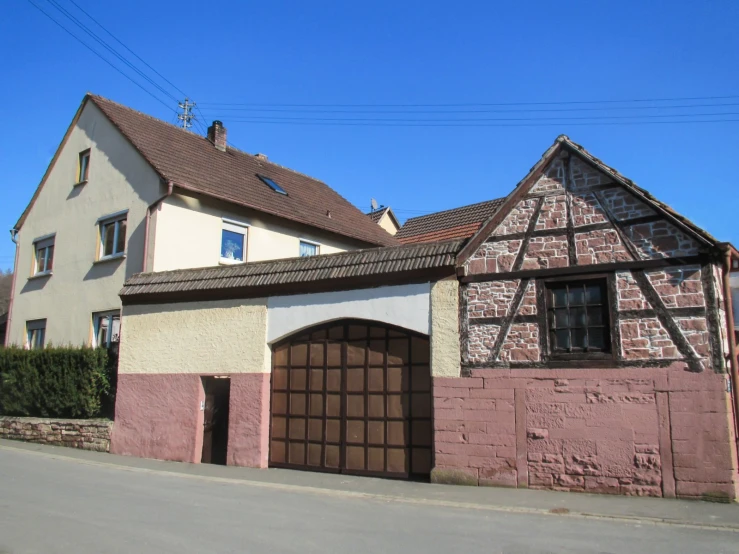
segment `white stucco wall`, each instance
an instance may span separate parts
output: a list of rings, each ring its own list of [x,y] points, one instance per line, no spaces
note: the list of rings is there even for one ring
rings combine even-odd
[[[456,278],[450,278],[433,283],[431,290],[431,337],[430,341],[431,355],[431,372],[433,377],[459,377],[461,372],[460,330],[459,321],[459,283]]]
[[[232,300],[127,306],[123,308],[122,329],[118,372],[124,374],[157,374],[180,373],[206,374],[213,373],[256,373],[269,372],[271,356],[266,340],[266,323],[267,311],[265,298],[264,299]]]
[[[387,211],[378,222],[378,225],[384,229],[392,235],[395,235],[399,229],[388,214]]]
[[[319,323],[345,318],[357,318],[383,322],[426,334],[430,333],[430,283],[404,285],[345,291],[272,297],[267,300],[268,314],[267,342],[272,343],[295,332]]]
[[[159,177],[130,144],[92,103],[88,102],[60,152],[39,195],[19,233],[19,257],[9,338],[10,343],[25,344],[25,325],[28,320],[47,319],[46,344],[87,344],[91,339],[92,313],[120,308],[119,292],[126,277],[142,269],[145,213],[149,204],[162,194]],[[98,219],[103,216],[128,209],[126,258],[96,264],[98,249]],[[53,275],[30,280],[34,253],[33,243],[36,238],[56,232]],[[88,183],[76,187],[79,152],[91,148]]]
[[[335,235],[295,224],[252,210],[216,201],[205,201],[176,193],[162,202],[155,216],[155,241],[153,257],[153,271],[213,266],[220,263],[221,233],[224,218],[248,224],[247,241],[247,262],[294,257],[299,256],[299,241],[303,239],[320,244],[320,254],[327,254],[356,249],[364,245],[355,241],[342,240]]]

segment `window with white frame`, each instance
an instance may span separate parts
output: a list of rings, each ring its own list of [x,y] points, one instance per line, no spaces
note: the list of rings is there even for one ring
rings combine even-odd
[[[247,238],[248,228],[247,224],[225,219],[224,218],[222,226],[221,247],[220,258],[222,263],[232,264],[235,263],[242,263],[246,261]]]
[[[53,267],[53,263],[55,236],[47,236],[34,241],[34,256],[33,275],[36,276],[51,274]]]
[[[94,338],[94,346],[99,347],[109,347],[114,344],[119,342],[120,336],[120,311],[113,311],[97,313],[93,314]]]
[[[299,247],[299,257],[305,257],[314,256],[319,254],[319,244],[302,240],[301,239]]]
[[[44,347],[45,339],[46,319],[39,319],[41,320],[26,321],[27,339],[27,347],[30,349],[40,349]]]
[[[104,259],[123,255],[125,251],[127,220],[127,213],[100,220],[99,225],[100,240],[99,255],[99,259]]]

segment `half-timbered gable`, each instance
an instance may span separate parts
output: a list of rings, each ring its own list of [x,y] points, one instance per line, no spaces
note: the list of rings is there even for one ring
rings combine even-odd
[[[568,360],[574,365],[665,366],[680,361],[696,372],[709,367],[721,372],[725,365],[721,353],[716,280],[709,250],[716,242],[655,201],[636,186],[562,137],[542,160],[541,169],[533,172],[514,192],[514,201],[490,220],[470,242],[480,241],[463,261],[462,313],[469,331],[463,346],[463,363],[469,367],[564,364]]]

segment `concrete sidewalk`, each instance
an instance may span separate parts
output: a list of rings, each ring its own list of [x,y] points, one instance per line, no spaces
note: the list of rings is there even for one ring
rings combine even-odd
[[[663,525],[739,531],[739,504],[721,504],[684,500],[630,497],[517,489],[441,485],[276,469],[258,469],[160,461],[4,440],[0,440],[0,449],[11,449],[33,456],[51,457],[66,463],[78,463],[104,466],[126,471],[166,474],[175,477],[233,484],[237,486],[269,488],[298,493],[373,499],[389,502],[546,515],[557,517],[607,519]]]

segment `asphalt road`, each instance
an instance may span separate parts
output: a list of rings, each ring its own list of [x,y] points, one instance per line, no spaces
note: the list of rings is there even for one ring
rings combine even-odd
[[[277,488],[195,479],[158,472],[133,471],[41,456],[19,450],[1,449],[0,454],[0,554],[39,553],[267,553],[425,553],[587,553],[739,553],[739,533],[720,530],[517,513],[347,497],[339,493],[316,493],[291,487]]]

